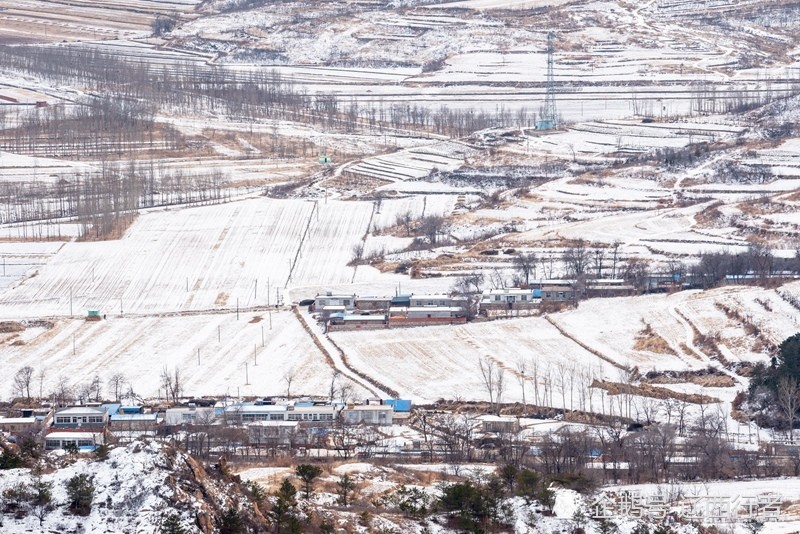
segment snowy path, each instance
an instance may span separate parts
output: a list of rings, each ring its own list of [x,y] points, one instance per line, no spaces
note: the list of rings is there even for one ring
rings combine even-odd
[[[396,397],[398,393],[379,387],[377,381],[350,367],[343,357],[343,353],[340,348],[336,345],[324,334],[320,332],[319,328],[309,312],[295,308],[296,315],[303,325],[305,329],[311,336],[314,340],[316,345],[326,354],[337,371],[361,387],[368,391],[371,395],[382,398],[389,398]]]

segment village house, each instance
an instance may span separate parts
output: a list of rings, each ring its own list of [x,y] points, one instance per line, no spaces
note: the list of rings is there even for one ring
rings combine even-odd
[[[392,299],[391,297],[364,296],[366,297],[357,296],[355,302],[355,306],[357,310],[372,311],[387,311],[391,305]]]
[[[303,402],[299,402],[289,407],[286,413],[286,421],[292,421],[315,422],[329,423],[335,420],[338,414],[341,409],[341,405],[311,403]]]
[[[102,407],[84,406],[73,406],[56,410],[53,420],[52,427],[59,429],[72,428],[104,428],[108,424],[109,416],[108,412]]]
[[[110,428],[112,432],[123,431],[133,432],[136,431],[153,431],[159,424],[162,420],[157,413],[118,413],[110,416]]]
[[[323,295],[316,295],[313,306],[313,311],[321,311],[328,307],[343,308],[346,310],[352,310],[356,308],[356,294],[333,294],[332,292],[328,292]]]
[[[576,289],[576,280],[535,280],[530,283],[530,288],[540,290],[540,297],[542,302],[572,302],[577,298]]]
[[[29,417],[20,417],[12,418],[4,417],[0,418],[0,432],[16,435],[29,432],[37,432],[41,426],[41,421],[34,416]]]
[[[450,307],[454,305],[454,301],[456,297],[452,297],[443,294],[425,295],[420,295],[412,294],[409,299],[409,303],[408,307],[412,308],[425,307]]]
[[[636,295],[636,291],[635,287],[626,283],[623,279],[596,279],[587,281],[585,289],[584,297],[589,298],[604,298]]]
[[[327,328],[329,331],[336,330],[373,329],[387,328],[388,324],[387,317],[385,314],[376,315],[357,314],[334,313],[329,316],[327,323]]]
[[[343,423],[349,424],[391,425],[393,420],[393,410],[392,406],[382,405],[349,405],[342,410]]]
[[[505,288],[506,289],[492,289],[484,291],[481,299],[479,303],[479,313],[488,316],[507,315],[511,314],[515,315],[524,314],[533,310],[537,309],[542,300],[540,289]]]
[[[164,412],[164,425],[171,426],[191,425],[200,424],[209,424],[215,421],[217,417],[214,409],[209,407],[199,407],[191,405],[181,407],[169,408]]]
[[[91,431],[64,429],[51,429],[45,437],[45,449],[50,450],[63,449],[68,446],[73,445],[79,450],[84,451],[93,451],[97,446],[105,444],[106,440],[104,431]]]
[[[300,423],[295,421],[258,421],[248,425],[248,430],[250,445],[257,448],[276,448],[291,447],[295,445],[297,439],[300,434]]]

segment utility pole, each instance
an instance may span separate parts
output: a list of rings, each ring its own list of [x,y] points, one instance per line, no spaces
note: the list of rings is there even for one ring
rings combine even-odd
[[[257,366],[257,345],[254,344],[254,366]]]
[[[554,69],[554,39],[555,37],[553,32],[549,32],[547,38],[547,78],[545,100],[541,112],[541,117],[537,124],[537,129],[544,130],[550,130],[557,127],[558,119],[555,100]]]
[[[198,366],[200,366],[200,349],[198,346],[197,351],[197,358]]]
[[[249,373],[248,364],[246,361],[245,365],[246,375],[246,384],[244,385],[250,385],[249,380]]]

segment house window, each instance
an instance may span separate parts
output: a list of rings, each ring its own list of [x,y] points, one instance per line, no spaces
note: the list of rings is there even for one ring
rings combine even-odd
[[[344,302],[344,306],[348,306],[350,305],[350,301],[349,299],[347,300],[342,301]]]
[[[565,299],[565,293],[563,292],[559,292],[559,298],[563,299],[564,297]]]
[[[91,416],[88,418],[88,422],[91,423],[103,423],[103,419],[102,416]]]
[[[498,301],[498,303],[501,299],[500,295],[496,295],[495,297],[495,301]]]
[[[527,301],[527,295],[523,295],[521,298],[522,301]]]

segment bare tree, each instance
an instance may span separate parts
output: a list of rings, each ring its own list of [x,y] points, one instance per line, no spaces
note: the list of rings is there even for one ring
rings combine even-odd
[[[288,399],[291,399],[291,386],[297,375],[297,371],[295,367],[291,367],[285,371],[283,376],[283,380],[286,385],[286,395]]]
[[[16,372],[13,378],[13,389],[14,395],[22,397],[23,396],[30,401],[31,397],[31,383],[34,372],[33,366],[24,366]]]
[[[74,390],[70,385],[66,377],[62,375],[59,379],[55,389],[52,393],[52,396],[56,405],[61,406],[66,404],[72,401],[74,397]]]
[[[329,398],[330,402],[333,402],[335,396],[337,391],[337,381],[340,375],[340,371],[336,369],[332,372],[329,387]]]
[[[579,239],[571,246],[565,249],[563,256],[563,260],[569,276],[579,277],[587,273],[588,268],[590,264],[590,254],[585,240]]]
[[[499,407],[504,389],[504,369],[491,360],[482,358],[479,361],[479,366],[483,381],[489,396],[490,406],[492,411],[499,414]]]
[[[440,240],[440,236],[444,230],[445,220],[443,216],[427,216],[420,220],[420,231],[428,240],[429,244],[437,244]]]
[[[161,380],[161,386],[165,392],[165,396],[174,403],[177,404],[182,395],[183,387],[182,378],[179,369],[176,367],[171,373],[166,366],[163,369],[160,376]]]
[[[112,391],[114,396],[115,402],[119,402],[121,398],[125,384],[127,382],[125,377],[120,373],[114,373],[108,380],[108,384]]]
[[[526,393],[526,384],[528,377],[528,372],[529,360],[522,356],[517,359],[516,366],[517,372],[517,376],[521,389],[522,394],[523,412],[527,412]]]
[[[484,273],[476,272],[460,278],[457,281],[454,286],[454,290],[459,293],[468,295],[481,293],[484,281]]]
[[[43,385],[46,374],[44,368],[42,368],[37,375],[37,377],[39,384],[39,398],[42,399],[44,398]]]
[[[402,226],[405,231],[407,236],[410,236],[411,234],[414,219],[413,218],[412,211],[408,210],[397,215],[395,223],[398,226]]]
[[[797,420],[797,412],[800,405],[800,387],[797,380],[791,377],[785,376],[780,378],[777,387],[777,399],[778,405],[784,416],[788,424],[790,441],[794,443],[793,433],[794,427]]]
[[[522,252],[514,257],[513,264],[515,268],[525,278],[525,287],[529,286],[531,275],[535,278],[537,258],[536,254],[532,252]]]

